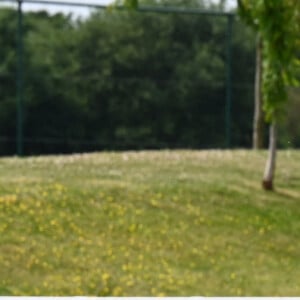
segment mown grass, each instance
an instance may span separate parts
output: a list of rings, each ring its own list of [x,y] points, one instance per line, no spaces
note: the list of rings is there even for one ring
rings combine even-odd
[[[14,158],[0,158],[0,295],[79,295],[110,296],[190,296],[194,295],[215,296],[300,296],[300,290],[300,151],[283,151],[279,152],[275,192],[266,192],[261,189],[260,181],[267,152],[240,151],[168,151],[108,153],[62,156],[36,157],[22,159]]]

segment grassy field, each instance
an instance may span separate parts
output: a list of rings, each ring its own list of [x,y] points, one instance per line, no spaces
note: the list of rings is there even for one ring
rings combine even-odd
[[[39,295],[154,296],[300,296],[300,152],[290,150],[279,152],[275,192],[262,191],[260,184],[267,152],[240,151],[187,151],[131,152],[24,158],[1,158],[0,164],[0,295]]]

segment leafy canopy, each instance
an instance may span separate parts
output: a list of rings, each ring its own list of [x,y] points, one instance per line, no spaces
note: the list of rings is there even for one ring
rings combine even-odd
[[[297,0],[278,0],[274,1],[264,0],[238,0],[239,9],[239,13],[241,17],[246,23],[252,27],[260,34],[264,44],[263,51],[263,86],[264,108],[266,115],[267,121],[274,122],[282,115],[283,109],[287,99],[286,84],[296,84],[295,77],[295,68],[297,65],[297,46],[299,46],[299,24],[300,2]]]

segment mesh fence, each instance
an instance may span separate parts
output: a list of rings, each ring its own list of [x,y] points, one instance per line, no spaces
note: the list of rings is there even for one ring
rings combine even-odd
[[[65,153],[110,150],[129,150],[175,148],[191,148],[196,149],[234,147],[247,147],[251,145],[251,134],[253,105],[254,43],[253,34],[232,17],[232,28],[229,28],[229,17],[224,14],[199,14],[120,11],[115,9],[99,9],[80,20],[64,14],[50,14],[46,11],[22,12],[22,45],[18,44],[18,15],[16,9],[1,8],[0,13],[0,39],[7,41],[1,49],[0,79],[0,155],[16,154],[16,145],[27,155],[47,153]],[[21,52],[23,58],[18,60]]]

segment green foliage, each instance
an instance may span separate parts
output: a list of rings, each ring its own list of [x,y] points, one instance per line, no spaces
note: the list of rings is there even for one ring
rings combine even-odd
[[[112,6],[110,7],[113,8],[115,6],[122,6],[129,9],[136,9],[138,6],[139,1],[137,0],[115,0]]]
[[[124,0],[124,5],[130,8],[137,8],[138,4],[138,0]]]
[[[294,17],[294,13],[295,7],[289,7],[286,1],[277,1],[273,3],[265,4],[263,15],[268,16],[272,15],[272,18],[263,18],[261,28],[264,41],[264,55],[265,59],[264,66],[264,81],[265,107],[268,119],[276,119],[282,111],[287,98],[286,86],[293,77],[293,73],[291,71],[291,66],[295,57],[295,42],[297,38],[294,24],[296,21]]]
[[[268,121],[273,122],[282,116],[287,99],[286,85],[294,83],[295,79],[294,63],[296,58],[297,44],[299,40],[299,9],[300,11],[299,1],[287,1],[283,0],[273,1],[256,1],[238,0],[240,15],[246,23],[252,26],[261,36],[264,44],[263,51],[263,82],[264,108],[266,112],[266,117]]]
[[[300,104],[300,87],[296,88],[289,88],[288,93],[288,101],[286,111],[286,117],[281,125],[279,129],[280,130],[279,135],[282,137],[279,144],[281,147],[294,148],[294,147],[299,148],[300,146],[300,126],[299,122]]]
[[[225,100],[225,70],[226,20],[221,18],[213,18],[206,16],[163,15],[111,9],[96,12],[87,20],[75,21],[70,17],[59,14],[50,16],[46,12],[24,13],[24,64],[25,86],[24,103],[25,112],[24,123],[26,141],[25,153],[85,151],[104,149],[186,147],[219,147],[225,145],[224,122]],[[253,75],[252,63],[253,59],[253,35],[241,23],[236,23],[233,45],[234,57],[240,58],[233,60],[234,98],[242,101],[235,101],[232,129],[234,145],[243,147],[250,144],[251,116],[251,82]],[[4,58],[0,63],[3,76],[0,82],[0,136],[15,137],[15,35],[16,25],[15,12],[11,10],[0,10],[3,20],[0,24],[0,39],[7,41],[0,51]],[[1,153],[14,153],[13,138],[9,148],[0,148]],[[190,1],[189,5],[205,5],[200,1]],[[144,3],[151,4],[150,0]]]
[[[79,122],[74,122],[71,127],[69,124],[73,120],[79,120],[84,114],[84,105],[83,100],[79,97],[75,75],[79,67],[73,50],[78,46],[77,37],[77,33],[73,27],[70,18],[64,16],[59,14],[52,16],[34,14],[33,18],[29,15],[26,21],[31,24],[31,28],[26,37],[25,44],[28,54],[26,72],[27,76],[26,81],[26,109],[27,113],[26,126],[26,136],[46,136],[49,138],[78,138],[82,133],[82,128]]]

